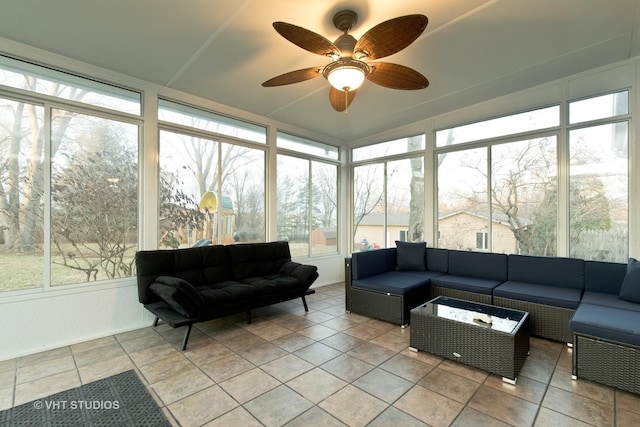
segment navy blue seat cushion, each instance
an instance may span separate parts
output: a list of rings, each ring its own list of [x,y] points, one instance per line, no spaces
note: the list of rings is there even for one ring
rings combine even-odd
[[[441,274],[436,272],[428,272],[394,271],[376,275],[363,279],[352,281],[352,287],[387,293],[394,295],[404,295],[409,292],[418,288],[428,286],[431,279]]]
[[[508,256],[508,281],[530,283],[583,290],[584,288],[584,260],[573,258],[551,257],[523,255],[512,254]]]
[[[419,271],[426,271],[426,242],[412,242],[396,241],[397,255],[396,270]]]
[[[521,282],[507,281],[497,286],[493,291],[494,297],[500,297],[559,307],[573,309],[577,308],[580,302],[582,291],[578,289],[564,288],[560,287]]]
[[[437,286],[465,291],[491,295],[494,288],[503,282],[500,280],[485,279],[481,278],[460,276],[448,275],[442,275],[431,279],[431,284]]]
[[[581,303],[570,323],[570,327],[573,332],[592,336],[623,343],[640,346],[640,335],[638,332],[638,325],[640,325],[640,311],[634,311],[619,309],[598,305]]]
[[[614,294],[616,297],[619,295],[620,289],[626,273],[627,264],[623,263],[617,263],[598,261],[585,261],[585,291],[600,293]]]
[[[454,276],[463,276],[494,280],[500,282],[507,280],[507,262],[508,258],[506,254],[477,252],[467,251],[449,250],[449,266],[448,273]]]
[[[619,297],[624,300],[634,302],[640,303],[640,262],[633,258],[629,258],[625,276],[620,289]]]
[[[589,304],[598,305],[634,311],[640,311],[640,304],[620,299],[617,295],[613,295],[608,293],[604,293],[585,291],[580,302]]]

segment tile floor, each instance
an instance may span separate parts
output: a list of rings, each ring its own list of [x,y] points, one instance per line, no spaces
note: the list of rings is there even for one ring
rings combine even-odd
[[[561,343],[531,338],[531,352],[515,386],[504,383],[497,376],[422,352],[408,350],[410,329],[345,312],[343,284],[316,288],[316,293],[307,297],[310,311],[306,314],[299,299],[255,311],[251,325],[240,315],[199,324],[192,332],[187,351],[179,352],[183,331],[160,325],[0,362],[0,410],[134,368],[154,395],[173,424],[184,426],[390,426],[640,426],[640,396],[619,391],[583,380],[571,381],[571,349]]]

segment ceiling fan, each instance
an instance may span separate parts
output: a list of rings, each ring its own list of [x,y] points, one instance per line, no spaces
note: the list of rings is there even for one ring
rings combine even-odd
[[[281,86],[300,82],[323,76],[331,84],[329,98],[331,106],[337,111],[346,111],[356,95],[356,91],[365,79],[384,87],[395,89],[414,90],[426,88],[430,83],[422,74],[406,66],[385,62],[367,62],[391,55],[407,47],[417,39],[427,26],[428,20],[426,16],[417,14],[403,16],[388,20],[373,27],[357,40],[347,32],[355,26],[358,17],[356,11],[344,10],[336,13],[333,18],[333,25],[344,33],[333,42],[314,32],[295,25],[283,22],[274,22],[273,26],[278,33],[294,44],[310,52],[331,58],[332,62],[324,66],[312,67],[293,71],[274,77],[262,83],[263,87]]]

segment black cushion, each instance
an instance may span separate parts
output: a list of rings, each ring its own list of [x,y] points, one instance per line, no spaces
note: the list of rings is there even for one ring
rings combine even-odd
[[[640,303],[640,262],[633,258],[629,258],[626,273],[620,289],[619,297],[623,300]]]
[[[426,271],[426,242],[410,242],[396,241],[397,253],[397,261],[396,270],[421,271]]]
[[[177,277],[165,276],[158,276],[150,286],[151,290],[174,310],[183,315],[190,318],[197,317],[200,308],[204,302],[204,298],[200,295],[199,291],[188,282]]]

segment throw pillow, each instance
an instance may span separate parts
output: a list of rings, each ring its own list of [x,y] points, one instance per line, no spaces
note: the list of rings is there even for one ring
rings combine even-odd
[[[397,253],[396,270],[417,271],[426,271],[426,242],[410,242],[396,241]]]
[[[640,303],[640,262],[633,258],[629,258],[627,269],[619,294],[619,298],[629,301]]]

